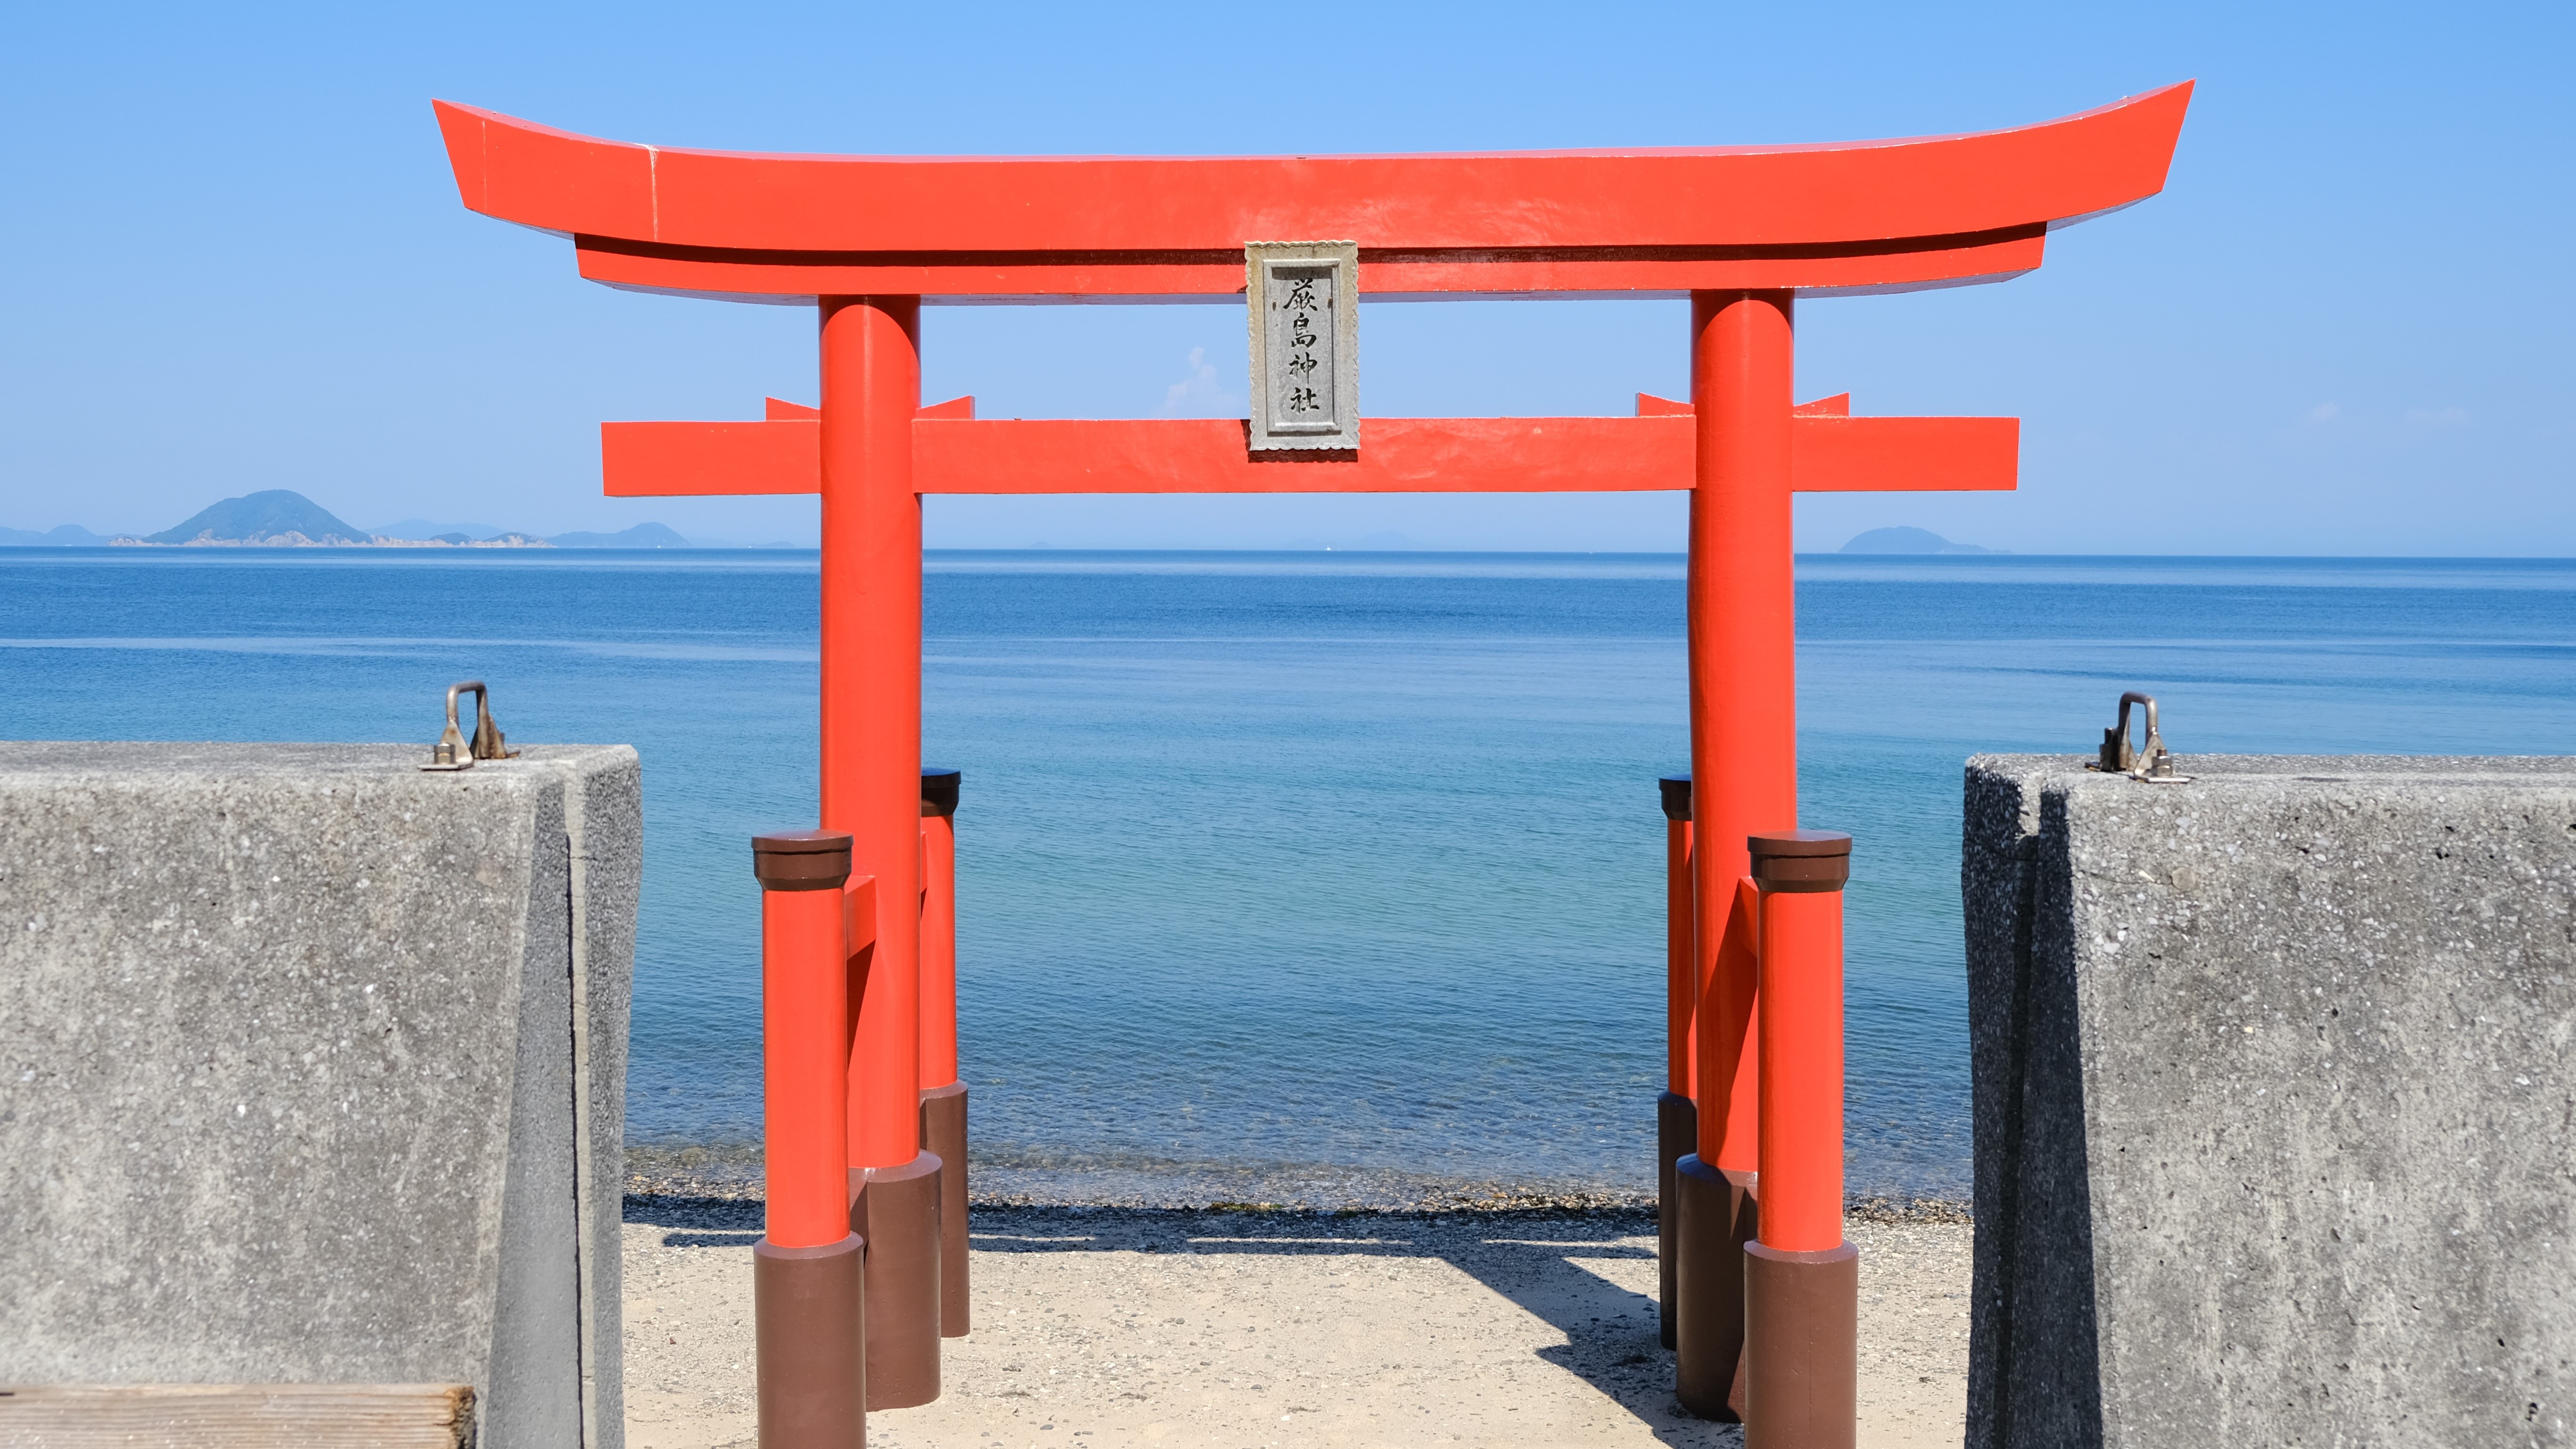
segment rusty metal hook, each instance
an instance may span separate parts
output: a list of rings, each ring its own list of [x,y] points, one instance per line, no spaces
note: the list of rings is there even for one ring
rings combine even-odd
[[[2191,777],[2176,773],[2175,759],[2161,739],[2156,698],[2134,690],[2121,694],[2116,725],[2106,729],[2098,758],[2088,769],[2105,773],[2120,773],[2146,783],[2187,783]],[[2131,706],[2142,705],[2145,734],[2142,744],[2131,747]]]
[[[447,690],[444,733],[432,748],[430,762],[419,767],[424,770],[448,771],[468,769],[477,760],[515,758],[519,752],[507,749],[505,737],[490,712],[487,685],[478,679],[455,683]],[[470,742],[461,731],[459,716],[460,695],[471,690],[477,699],[475,730]]]

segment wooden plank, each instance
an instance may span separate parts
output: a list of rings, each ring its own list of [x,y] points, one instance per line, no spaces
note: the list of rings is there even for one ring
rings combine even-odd
[[[23,1386],[0,1389],[0,1444],[12,1449],[84,1449],[111,1445],[126,1449],[257,1449],[290,1444],[306,1449],[466,1449],[474,1443],[474,1392],[469,1385],[236,1384]]]

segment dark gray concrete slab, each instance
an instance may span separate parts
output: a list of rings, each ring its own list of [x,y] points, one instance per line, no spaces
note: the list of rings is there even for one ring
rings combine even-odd
[[[468,1382],[478,1387],[485,1445],[621,1444],[618,1281],[624,1057],[640,853],[640,766],[627,747],[541,747],[457,773],[422,773],[420,746],[0,743],[0,1151],[11,1166],[0,1186],[0,1382]]]
[[[1984,756],[1967,765],[1963,862],[1975,1099],[1977,1245],[1969,1414],[1970,1445],[2563,1445],[2576,1408],[2576,1071],[2576,758],[2185,757],[2182,786],[2085,773],[2080,758]]]

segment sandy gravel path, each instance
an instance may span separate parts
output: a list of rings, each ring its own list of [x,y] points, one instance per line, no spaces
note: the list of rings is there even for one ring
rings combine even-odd
[[[1652,1219],[1636,1214],[1309,1214],[1008,1207],[975,1215],[975,1333],[947,1345],[944,1398],[923,1408],[870,1415],[870,1444],[881,1449],[1076,1449],[1080,1446],[1736,1445],[1740,1432],[1682,1416],[1671,1395],[1671,1356],[1656,1343]],[[633,1206],[625,1231],[627,1435],[634,1449],[753,1444],[749,1248],[758,1228],[756,1203]],[[1970,1229],[1958,1224],[1854,1222],[1850,1232],[1862,1250],[1861,1445],[1950,1447],[1962,1441]]]

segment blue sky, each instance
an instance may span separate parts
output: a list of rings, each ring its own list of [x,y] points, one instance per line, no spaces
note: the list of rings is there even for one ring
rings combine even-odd
[[[1807,304],[1800,313],[1801,395],[1851,391],[1861,413],[2008,413],[2024,418],[2023,490],[1976,497],[1849,495],[1801,500],[1800,546],[1831,549],[1862,528],[1905,523],[2020,552],[2576,554],[2569,244],[2576,109],[2569,7],[1938,6],[629,6],[16,8],[0,51],[0,525],[157,531],[225,494],[293,487],[364,527],[408,516],[551,531],[659,520],[700,536],[811,538],[810,501],[599,499],[595,424],[602,419],[754,416],[762,394],[814,395],[810,312],[633,296],[578,281],[567,245],[462,210],[428,108],[440,96],[616,139],[743,149],[926,153],[1347,151],[1816,141],[1985,129],[2045,119],[2187,77],[2201,85],[2165,195],[2055,237],[2043,271],[1997,287]],[[1441,547],[1677,549],[1679,498],[1643,497],[931,500],[932,545],[1254,547],[1393,531]],[[1624,413],[1631,393],[1683,387],[1685,309],[1675,302],[1377,305],[1362,314],[1363,411],[1387,414]],[[1239,407],[1244,350],[1240,307],[936,309],[925,324],[926,392],[978,394],[987,416],[1141,416]]]

